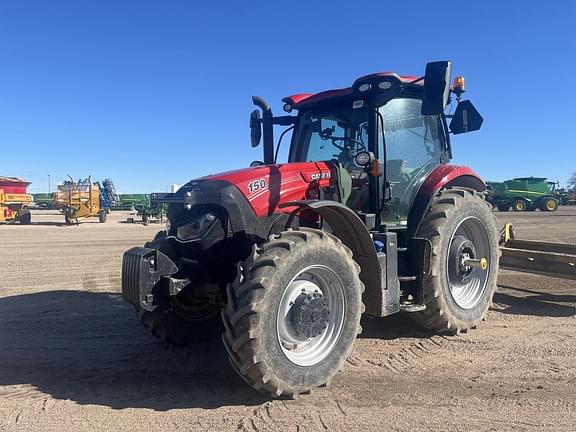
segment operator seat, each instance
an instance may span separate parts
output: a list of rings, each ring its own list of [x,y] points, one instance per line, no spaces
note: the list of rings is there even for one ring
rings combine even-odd
[[[399,183],[403,180],[404,169],[406,166],[406,161],[402,159],[394,159],[386,161],[386,176],[388,181],[393,184]]]

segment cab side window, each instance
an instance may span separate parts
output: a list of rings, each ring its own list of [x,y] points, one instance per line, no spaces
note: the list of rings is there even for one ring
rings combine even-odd
[[[400,98],[392,100],[379,109],[381,121],[380,127],[384,133],[386,149],[386,179],[389,185],[389,197],[383,206],[382,218],[386,223],[404,225],[407,220],[409,210],[421,184],[429,173],[440,164],[445,148],[443,130],[439,116],[424,116],[420,114],[422,101],[418,99],[406,98]],[[380,140],[380,151],[382,155],[383,144]]]

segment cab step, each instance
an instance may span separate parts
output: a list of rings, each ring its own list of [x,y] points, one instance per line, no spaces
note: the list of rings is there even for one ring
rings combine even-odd
[[[415,281],[417,280],[417,276],[399,276],[398,278],[400,282],[408,282]]]
[[[422,311],[426,309],[426,305],[420,304],[401,304],[399,305],[400,311],[411,313],[414,312],[418,312]]]

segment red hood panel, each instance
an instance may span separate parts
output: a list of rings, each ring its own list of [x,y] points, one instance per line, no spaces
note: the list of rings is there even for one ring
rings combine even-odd
[[[336,181],[336,171],[330,163],[324,162],[298,162],[293,163],[259,166],[202,177],[203,181],[219,180],[228,182],[236,186],[246,198],[257,216],[265,216],[277,212],[289,212],[293,209],[277,209],[280,203],[317,197],[319,187],[325,187]]]

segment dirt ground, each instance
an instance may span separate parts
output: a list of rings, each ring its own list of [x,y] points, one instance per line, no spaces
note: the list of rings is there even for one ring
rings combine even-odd
[[[32,226],[0,225],[0,431],[271,431],[381,431],[385,430],[494,431],[576,431],[576,282],[502,271],[494,304],[486,322],[476,330],[452,338],[429,334],[401,315],[381,319],[365,318],[364,329],[344,370],[337,375],[331,386],[294,400],[272,400],[248,388],[229,367],[219,341],[181,348],[170,348],[153,339],[136,321],[131,308],[120,299],[120,269],[122,252],[151,238],[160,226],[123,223],[128,213],[114,213],[104,225],[93,219],[78,226],[63,226],[63,217],[56,213],[34,212]],[[500,222],[513,221],[519,238],[576,243],[576,208],[561,208],[558,213],[495,213]]]

